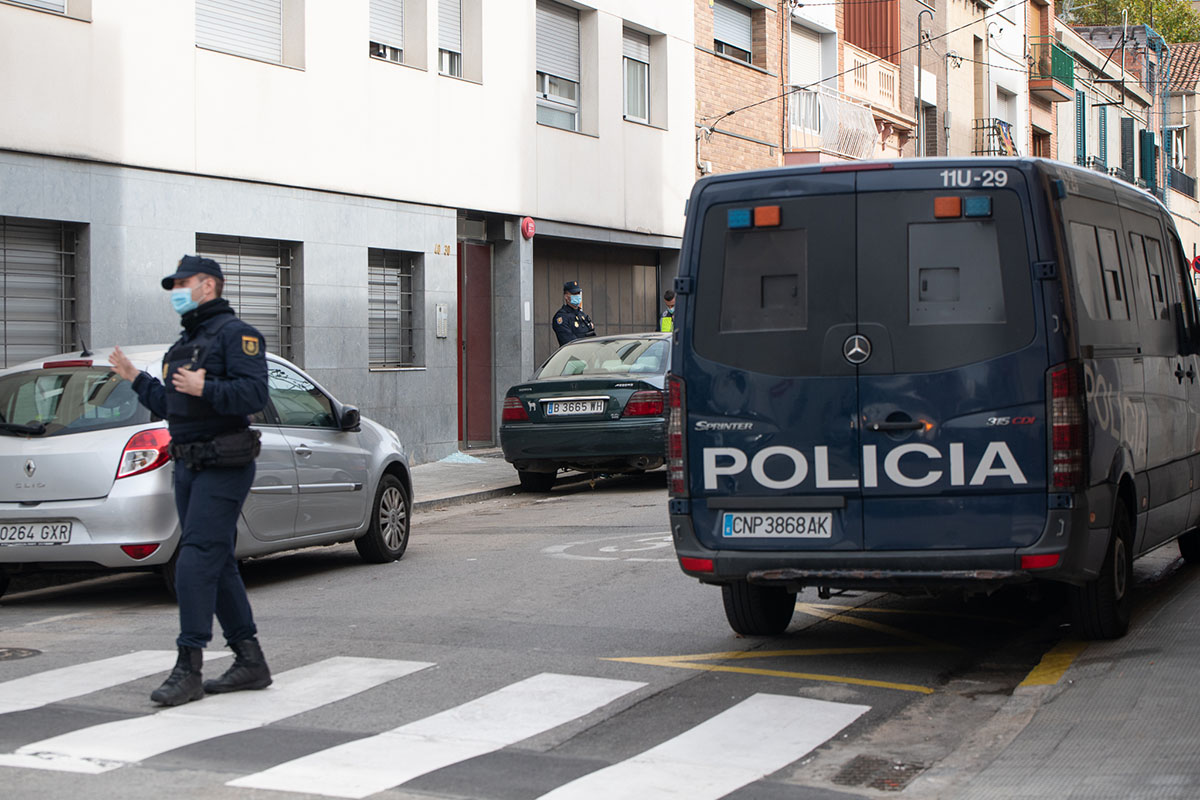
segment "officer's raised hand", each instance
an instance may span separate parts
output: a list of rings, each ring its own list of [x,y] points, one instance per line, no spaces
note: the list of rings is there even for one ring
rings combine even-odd
[[[113,352],[109,355],[108,360],[109,364],[113,367],[118,376],[127,381],[132,381],[136,378],[140,371],[136,368],[127,356],[123,353],[119,347],[114,347]]]
[[[175,370],[172,376],[172,383],[175,390],[181,393],[199,397],[203,395],[205,383],[206,370],[202,368],[195,370],[180,367]]]

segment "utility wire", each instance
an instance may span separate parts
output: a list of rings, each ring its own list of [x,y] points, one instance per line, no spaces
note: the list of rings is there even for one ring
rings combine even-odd
[[[712,117],[702,117],[702,121],[714,120],[711,125],[700,126],[710,134],[721,121],[738,113],[785,97],[832,79],[848,74],[856,69],[886,60],[923,45],[923,41],[918,43],[901,49],[887,55],[878,57],[854,68],[849,68],[806,85],[793,87],[783,93],[742,106]],[[972,26],[990,17],[1026,4],[1027,0],[1021,0],[1003,8],[994,10],[977,19],[936,36],[929,37],[925,42],[931,42]],[[885,2],[891,2],[894,0],[879,0]]]

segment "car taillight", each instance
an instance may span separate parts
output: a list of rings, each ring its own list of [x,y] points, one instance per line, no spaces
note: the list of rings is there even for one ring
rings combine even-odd
[[[159,428],[136,433],[127,443],[122,454],[116,477],[118,479],[148,472],[165,464],[170,458],[168,450],[171,439],[167,429]]]
[[[135,560],[141,560],[151,555],[159,549],[160,543],[154,543],[152,544],[143,544],[121,545],[120,549],[124,552],[131,558]]]
[[[626,403],[622,416],[662,416],[664,409],[663,392],[656,390],[643,390],[634,393]]]
[[[682,379],[674,375],[667,375],[667,402],[668,408],[667,441],[668,482],[669,494],[673,497],[683,497],[687,491],[685,447],[684,438],[685,398],[685,385]]]
[[[43,369],[49,369],[89,367],[93,366],[93,361],[89,359],[73,359],[71,360],[49,361],[43,363]]]
[[[502,422],[529,421],[528,415],[521,400],[516,397],[506,397],[502,411]]]
[[[1085,431],[1079,371],[1075,366],[1062,366],[1052,370],[1050,376],[1050,411],[1052,444],[1051,449],[1051,487],[1053,491],[1074,491],[1080,489],[1083,483]]]

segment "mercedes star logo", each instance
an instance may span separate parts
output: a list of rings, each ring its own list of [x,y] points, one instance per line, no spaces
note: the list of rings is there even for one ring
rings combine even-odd
[[[35,462],[31,459],[27,459],[24,465],[24,471],[28,478],[29,476],[31,479],[36,471],[36,466]]]
[[[855,334],[846,339],[843,345],[843,354],[847,361],[855,365],[859,365],[868,360],[871,354],[871,342],[864,336],[859,334]]]

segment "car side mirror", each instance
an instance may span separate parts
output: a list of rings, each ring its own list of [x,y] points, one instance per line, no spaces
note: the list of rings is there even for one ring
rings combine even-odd
[[[359,410],[352,406],[343,406],[340,415],[340,429],[343,431],[354,431],[359,430],[360,426],[361,416]]]

